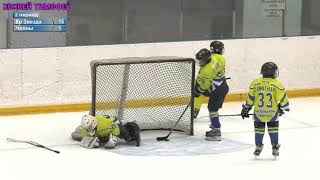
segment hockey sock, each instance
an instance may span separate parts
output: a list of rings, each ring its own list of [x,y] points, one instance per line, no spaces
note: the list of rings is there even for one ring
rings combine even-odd
[[[200,96],[194,99],[194,108],[197,109],[201,109],[201,107],[205,99],[205,96],[204,95],[200,95]]]
[[[270,133],[269,131],[269,135],[271,140],[271,144],[274,145],[278,144],[278,133]]]
[[[210,112],[210,114],[211,124],[213,128],[220,128],[221,126],[219,119],[219,115],[218,112]]]
[[[273,145],[279,144],[278,143],[278,135],[279,123],[278,121],[276,122],[269,122],[267,123],[268,127],[268,131],[270,138],[272,146]]]
[[[257,145],[264,144],[262,143],[263,141],[264,132],[263,134],[255,133],[255,144]]]
[[[265,123],[263,122],[254,122],[255,132],[255,144],[258,145],[262,144],[265,131]]]

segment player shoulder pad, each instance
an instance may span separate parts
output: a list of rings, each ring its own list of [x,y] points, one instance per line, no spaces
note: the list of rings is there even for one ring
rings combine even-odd
[[[257,79],[253,80],[255,81],[252,81],[249,88],[252,89],[254,89],[255,86],[260,84],[260,78]]]
[[[285,90],[285,89],[281,82],[280,82],[276,80],[275,80],[270,84],[280,90]]]

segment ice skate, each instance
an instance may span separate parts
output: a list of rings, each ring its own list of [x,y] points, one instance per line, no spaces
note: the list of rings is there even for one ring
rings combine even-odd
[[[272,154],[274,157],[275,160],[279,155],[279,152],[280,144],[275,144],[277,145],[273,145],[272,148]]]
[[[221,141],[221,133],[220,128],[214,128],[211,130],[206,132],[206,140],[213,141]]]
[[[263,149],[263,146],[265,145],[261,144],[260,145],[256,145],[256,148],[253,154],[255,155],[255,158],[257,158],[260,154]]]

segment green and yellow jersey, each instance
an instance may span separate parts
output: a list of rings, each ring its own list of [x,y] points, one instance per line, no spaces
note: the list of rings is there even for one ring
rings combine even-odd
[[[115,117],[101,116],[96,116],[97,123],[97,127],[96,131],[94,135],[94,137],[99,137],[97,138],[101,139],[105,137],[109,137],[110,135],[111,134],[115,136],[119,136],[120,134],[120,130],[118,126],[115,122]],[[82,136],[89,136],[89,134],[87,130],[85,129],[83,129],[81,133]]]
[[[200,68],[199,72],[196,79],[196,83],[198,84],[202,91],[202,92],[207,91],[211,93],[213,84],[219,86],[220,86],[223,81],[225,78],[225,67],[226,61],[223,55],[217,54],[212,54],[211,57],[211,61],[204,66]],[[204,100],[205,95],[202,95],[197,98],[195,98],[195,109],[200,109],[201,106]]]
[[[202,90],[209,90],[209,92],[211,92],[211,88],[210,87],[214,84],[219,86],[221,83],[225,78],[225,57],[224,59],[223,55],[217,54],[212,54],[211,57],[211,61],[204,66],[200,68],[199,72],[197,76],[196,81]]]
[[[262,78],[262,77],[255,80],[251,83],[248,95],[245,106],[251,107],[254,106],[254,119],[257,121],[263,122],[278,121],[278,109],[281,108],[282,110],[289,111],[289,103],[287,93],[285,89],[281,83],[275,79],[269,78]]]

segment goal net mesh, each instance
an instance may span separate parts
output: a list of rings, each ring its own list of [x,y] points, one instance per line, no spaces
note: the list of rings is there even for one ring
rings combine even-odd
[[[91,62],[92,85],[92,96],[91,115],[108,115],[117,116],[122,123],[134,121],[140,126],[141,130],[159,130],[172,128],[190,102],[190,105],[175,128],[175,130],[184,132],[191,135],[193,134],[193,100],[192,96],[193,92],[195,65],[194,60],[189,58],[169,57],[152,57],[148,58],[128,58],[101,60],[96,60]]]

